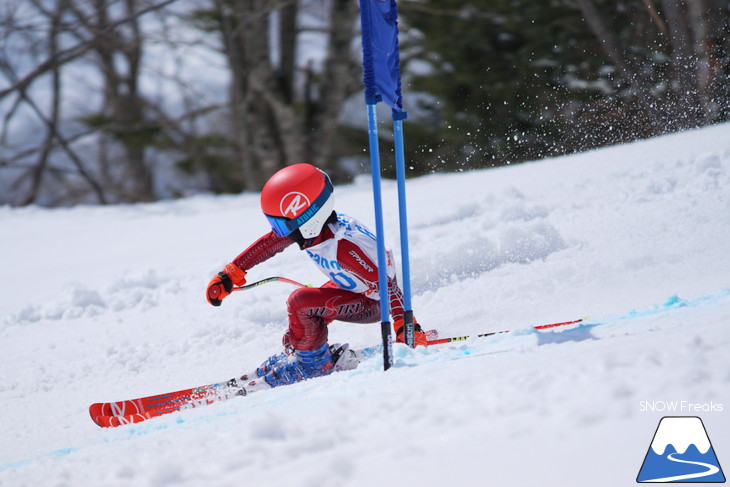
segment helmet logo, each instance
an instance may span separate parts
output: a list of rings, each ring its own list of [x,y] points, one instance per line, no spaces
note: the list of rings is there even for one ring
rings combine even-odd
[[[282,215],[286,217],[293,218],[297,216],[301,210],[310,206],[310,201],[304,194],[297,192],[292,192],[285,195],[280,202],[280,210]],[[291,216],[287,215],[291,212]]]

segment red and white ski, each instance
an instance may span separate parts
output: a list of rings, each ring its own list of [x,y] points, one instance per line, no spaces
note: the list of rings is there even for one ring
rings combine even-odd
[[[431,340],[429,340],[429,346],[434,345],[466,340],[474,337],[479,338],[493,336],[493,335],[510,333],[510,330],[505,330],[501,331],[491,332],[470,336],[465,336],[453,337]],[[587,316],[576,320],[535,326],[531,329],[539,331],[572,325],[578,325],[584,322],[588,318]]]
[[[181,410],[199,407],[227,400],[237,396],[244,396],[254,392],[272,388],[263,379],[258,377],[255,371],[227,381],[162,394],[123,401],[103,403],[94,403],[88,408],[92,420],[101,427],[116,427],[124,425],[138,423],[159,416]],[[429,346],[465,340],[470,336],[455,337],[439,339],[436,330],[426,330],[426,334],[429,340]],[[355,351],[356,356],[361,360],[371,357],[383,349],[381,345]],[[583,323],[584,318],[577,320],[545,325],[535,326],[534,330],[542,330]],[[490,336],[500,333],[508,333],[508,331],[480,334],[475,337],[483,337]]]
[[[203,406],[227,400],[233,397],[246,395],[259,390],[272,388],[264,381],[258,379],[255,372],[226,381],[157,395],[117,402],[101,403],[94,403],[89,408],[89,412],[93,421],[101,427],[115,427],[127,424],[137,423],[155,417],[181,410]]]

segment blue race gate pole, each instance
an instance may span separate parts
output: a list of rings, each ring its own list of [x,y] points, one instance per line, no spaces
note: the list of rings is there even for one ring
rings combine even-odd
[[[378,263],[378,276],[380,300],[381,322],[381,329],[383,344],[383,350],[384,370],[388,370],[392,364],[392,346],[389,301],[389,293],[387,273],[387,261],[385,248],[381,180],[381,175],[376,108],[375,104],[367,103],[368,115],[368,126],[369,146],[375,211]]]
[[[395,151],[396,161],[396,171],[398,195],[401,249],[404,304],[405,343],[411,348],[415,348],[414,325],[414,319],[411,301],[411,282],[409,258],[409,241],[407,223],[407,204],[406,200],[404,148],[403,135],[403,118],[404,112],[397,112],[393,111],[393,116]]]

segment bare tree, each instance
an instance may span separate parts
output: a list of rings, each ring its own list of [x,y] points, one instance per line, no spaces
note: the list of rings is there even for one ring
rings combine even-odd
[[[357,3],[345,0],[334,0],[330,2],[327,38],[327,59],[321,73],[304,70],[299,74],[296,59],[300,29],[297,24],[300,7],[298,0],[286,0],[278,3],[265,0],[236,1],[214,0],[214,6],[221,20],[220,31],[232,78],[231,87],[231,105],[233,137],[238,157],[242,165],[246,189],[258,190],[269,175],[287,164],[308,160],[325,167],[333,164],[333,148],[337,117],[352,85],[352,59],[350,48],[357,16]],[[279,35],[277,45],[273,47],[270,42],[274,20]],[[304,88],[297,88],[300,81]]]
[[[40,77],[46,74],[56,66],[61,66],[77,59],[89,52],[93,47],[98,38],[108,33],[108,31],[100,31],[90,38],[84,39],[74,46],[64,49],[40,63],[33,69],[23,77],[16,80],[7,88],[0,90],[0,100],[22,88],[27,88]],[[161,9],[178,0],[165,0],[159,3],[150,5],[135,12],[129,16],[110,22],[106,29],[113,29],[150,12]]]
[[[309,114],[304,129],[306,151],[305,155],[308,160],[317,161],[326,166],[331,166],[333,162],[335,140],[337,132],[337,120],[345,100],[355,91],[361,89],[359,82],[359,65],[354,70],[350,46],[354,32],[353,18],[357,16],[356,2],[348,0],[332,0],[330,11],[330,28],[326,59],[317,97],[312,97],[310,89],[307,104]]]
[[[194,96],[182,95],[183,103],[175,106],[174,117],[166,112],[165,92],[156,97],[144,92],[142,79],[149,80],[151,70],[144,57],[152,35],[148,14],[154,13],[161,19],[176,15],[181,22],[195,18],[192,1],[182,10],[167,9],[175,0],[59,0],[50,4],[42,0],[27,0],[36,16],[35,27],[23,26],[10,8],[4,19],[0,13],[0,37],[11,37],[23,32],[22,43],[35,54],[19,60],[0,44],[0,73],[8,82],[0,86],[1,119],[0,138],[4,144],[0,162],[0,176],[16,177],[15,185],[0,181],[2,188],[13,187],[15,204],[72,204],[78,202],[149,201],[158,197],[155,158],[165,151],[166,165],[176,161],[181,168],[209,176],[209,188],[215,191],[258,190],[269,175],[285,165],[308,160],[330,169],[336,166],[337,119],[346,98],[359,87],[359,71],[351,53],[357,17],[357,3],[350,0],[314,0],[210,0],[208,10],[230,78],[227,105],[220,98],[204,103]],[[316,66],[302,66],[302,37],[314,30],[324,46],[324,63]],[[39,131],[17,143],[18,131],[11,128],[28,122],[29,113]],[[96,90],[87,97],[88,104],[71,106],[67,96],[85,89]],[[302,12],[307,9],[323,20],[316,28],[301,25]],[[193,93],[187,79],[166,79],[182,92]],[[84,88],[68,81],[82,70],[89,81]],[[45,26],[41,37],[36,26]]]
[[[154,198],[153,172],[145,158],[145,148],[159,128],[147,115],[148,104],[139,90],[140,70],[144,40],[140,26],[140,17],[170,4],[176,0],[142,4],[143,0],[124,0],[121,5],[117,0],[95,0],[91,2],[76,0],[58,0],[50,10],[45,1],[29,0],[36,16],[29,26],[21,26],[10,4],[0,22],[4,39],[9,40],[0,51],[0,71],[8,82],[0,92],[0,102],[14,98],[4,116],[3,141],[8,141],[10,123],[17,119],[21,107],[27,107],[45,129],[46,135],[33,150],[22,149],[17,154],[8,156],[6,150],[0,166],[21,171],[21,176],[10,187],[18,191],[27,186],[27,192],[15,202],[22,204],[36,203],[49,173],[55,175],[56,191],[64,184],[72,202],[78,197],[72,176],[81,177],[100,203],[111,201],[148,201]],[[104,86],[102,107],[96,113],[90,105],[84,118],[92,129],[66,136],[63,99],[66,92],[63,86],[63,70],[72,63],[81,62],[95,58]],[[113,143],[101,141],[111,152],[115,146],[122,146],[122,154],[112,157],[105,151],[91,162],[74,147],[74,142],[95,132],[99,140],[113,138]],[[51,102],[47,108],[34,101],[34,93],[40,81],[49,81]],[[14,64],[29,64],[31,51],[41,51],[46,55],[34,66],[21,74]],[[57,157],[59,148],[74,169],[51,163]],[[115,160],[110,171],[102,165],[105,160]],[[38,34],[38,26],[44,26],[46,33],[44,40]],[[73,39],[77,41],[70,47],[60,47]],[[17,56],[19,45],[24,56]],[[28,158],[36,155],[35,163]],[[115,9],[116,17],[110,14]]]
[[[724,71],[729,66],[723,66],[723,62],[727,62],[722,53],[723,48],[722,44],[730,34],[730,12],[727,3],[721,0],[695,0],[686,2],[686,16],[689,30],[692,34],[692,46],[695,59],[695,67],[694,72],[702,122],[710,123],[720,116],[720,109],[723,104],[730,105],[730,99],[727,95],[727,88],[730,81]]]
[[[145,151],[152,142],[151,138],[159,129],[154,121],[147,117],[147,103],[140,91],[140,72],[144,41],[140,26],[140,17],[134,14],[140,9],[139,0],[123,0],[124,13],[128,21],[115,27],[111,12],[116,3],[108,0],[94,0],[86,10],[84,3],[77,1],[71,2],[70,8],[78,24],[79,36],[87,36],[95,38],[92,49],[103,80],[103,102],[100,112],[86,119],[117,140],[123,148],[123,156],[118,159],[124,162],[117,167],[123,168],[111,183],[121,194],[121,199],[129,201],[149,201],[154,199],[153,171],[145,157]]]
[[[4,90],[6,94],[14,93],[17,97],[13,109],[6,114],[4,130],[7,130],[16,108],[22,104],[26,104],[46,128],[45,140],[33,153],[39,154],[37,162],[33,165],[21,167],[21,174],[11,186],[11,188],[20,188],[26,179],[30,179],[28,193],[20,198],[19,204],[26,205],[37,201],[44,176],[49,168],[49,160],[56,143],[62,148],[77,169],[80,176],[86,180],[101,204],[106,202],[101,186],[90,173],[81,158],[72,148],[69,142],[62,134],[59,126],[61,93],[61,63],[47,63],[47,69],[50,73],[51,83],[51,106],[48,115],[40,108],[28,91],[30,81],[24,82],[19,78],[5,50],[0,55],[0,70],[15,87],[11,90]],[[31,1],[48,21],[47,45],[48,59],[55,59],[59,56],[58,42],[62,21],[67,6],[65,1],[58,2],[54,11],[47,11],[36,1]],[[23,27],[13,24],[12,15],[4,18],[3,23],[8,31]],[[6,140],[7,132],[3,132],[3,140]]]

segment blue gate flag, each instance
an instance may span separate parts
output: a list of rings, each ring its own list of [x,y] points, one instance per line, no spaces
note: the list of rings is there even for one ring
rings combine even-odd
[[[401,81],[398,36],[398,12],[395,0],[360,0],[363,60],[363,76],[366,104],[375,104],[381,100],[388,104],[393,110],[394,119],[404,119],[406,115],[402,107]]]

